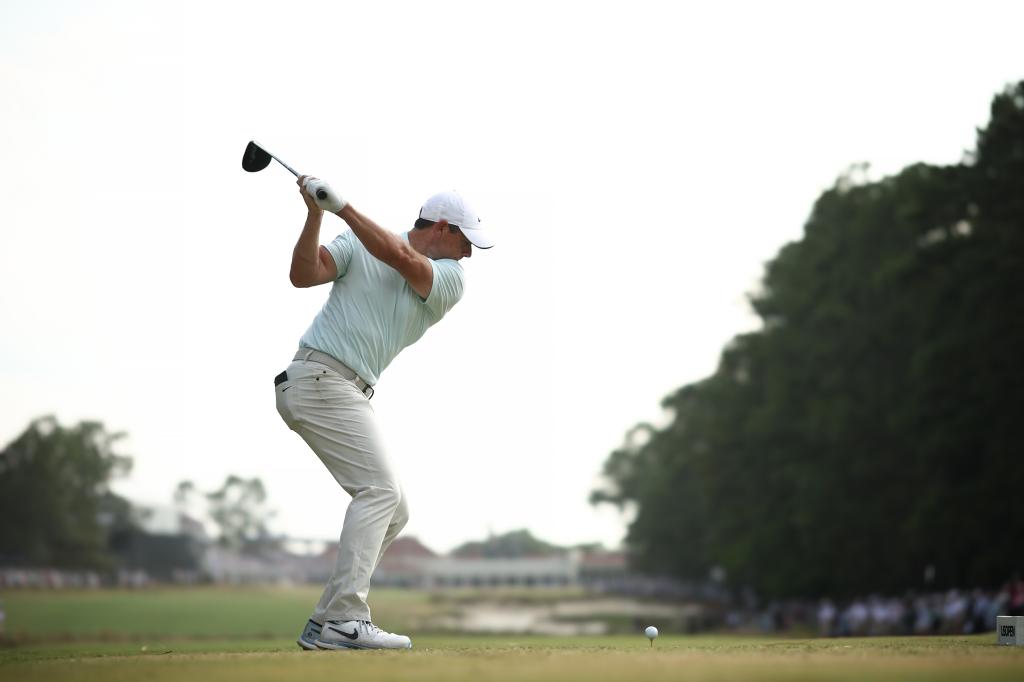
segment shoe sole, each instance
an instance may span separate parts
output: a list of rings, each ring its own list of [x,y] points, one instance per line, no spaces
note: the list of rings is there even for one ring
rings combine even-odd
[[[324,650],[359,650],[368,649],[368,647],[364,647],[352,644],[344,643],[329,643],[318,639],[315,643],[318,648]]]
[[[318,639],[314,643],[319,649],[328,650],[400,650],[413,648],[411,644],[407,647],[369,647],[346,643],[341,643],[325,642]]]
[[[309,651],[315,651],[320,648],[313,642],[308,642],[300,638],[295,641],[301,649]]]

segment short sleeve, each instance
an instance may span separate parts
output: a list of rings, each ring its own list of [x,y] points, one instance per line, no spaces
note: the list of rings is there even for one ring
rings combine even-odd
[[[348,269],[353,254],[355,234],[350,230],[337,236],[333,241],[325,246],[333,258],[337,269],[337,278],[344,276]]]
[[[424,303],[440,320],[461,298],[464,290],[464,273],[461,265],[456,260],[443,259],[441,260],[430,260],[433,270],[433,280],[431,290]]]

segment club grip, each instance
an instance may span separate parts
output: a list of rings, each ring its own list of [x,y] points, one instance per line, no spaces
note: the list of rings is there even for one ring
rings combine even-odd
[[[328,196],[327,192],[322,189],[319,189],[316,194],[318,199],[325,200]]]

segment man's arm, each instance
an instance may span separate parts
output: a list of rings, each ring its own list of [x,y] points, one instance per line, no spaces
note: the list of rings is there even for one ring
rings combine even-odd
[[[320,278],[311,274],[312,245],[319,241],[319,229],[322,212],[316,200],[306,190],[307,183],[312,182],[325,192],[328,202],[342,207],[335,213],[344,220],[371,255],[397,271],[424,301],[429,297],[433,282],[433,268],[429,260],[397,235],[382,228],[341,199],[326,184],[308,176],[300,176],[297,182],[310,213],[296,249],[297,255],[301,244],[305,267],[303,271],[310,279],[301,279],[316,284],[321,283]],[[330,259],[330,253],[321,254],[321,260],[325,255]],[[336,267],[329,271],[337,275]],[[307,232],[311,233],[306,243]],[[315,226],[310,225],[315,219]],[[326,271],[320,276],[327,276]]]
[[[294,249],[289,276],[294,287],[301,288],[310,287],[330,282],[337,278],[337,267],[333,258],[327,249],[319,244],[319,235],[323,212],[315,203],[312,198],[302,187],[300,182],[300,192],[307,204],[308,212],[304,226]]]
[[[433,269],[428,259],[397,235],[380,227],[371,220],[354,209],[351,204],[347,204],[336,214],[347,223],[369,252],[376,258],[398,271],[416,293],[424,300],[429,296],[433,281]]]

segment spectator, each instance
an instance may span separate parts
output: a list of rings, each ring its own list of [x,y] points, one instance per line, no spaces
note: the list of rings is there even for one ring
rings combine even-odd
[[[920,635],[927,635],[932,634],[932,626],[933,620],[928,598],[923,596],[915,599],[914,606],[914,613],[915,615],[913,627],[913,634]]]
[[[872,636],[877,636],[887,634],[888,624],[888,613],[886,604],[879,596],[873,595],[870,599],[868,605],[868,610],[870,618],[870,623],[868,627],[868,634]]]
[[[824,599],[820,603],[817,613],[818,627],[820,636],[825,637],[831,637],[837,634],[835,621],[837,611],[832,601],[828,599]]]
[[[859,600],[854,600],[844,613],[845,627],[843,628],[849,636],[866,636],[867,630],[869,619],[869,611],[865,604]]]
[[[1006,606],[1007,612],[1005,615],[1018,616],[1024,615],[1024,580],[1022,580],[1020,574],[1015,574],[1011,579],[1006,589],[1008,597]]]
[[[983,632],[988,629],[987,620],[992,605],[992,601],[981,589],[975,589],[972,593],[970,602],[968,608],[968,615],[963,630],[964,634],[971,634],[977,632]]]
[[[957,590],[953,589],[948,592],[946,596],[942,611],[942,617],[941,632],[944,634],[959,634],[963,632],[965,619],[967,612],[967,599]]]

